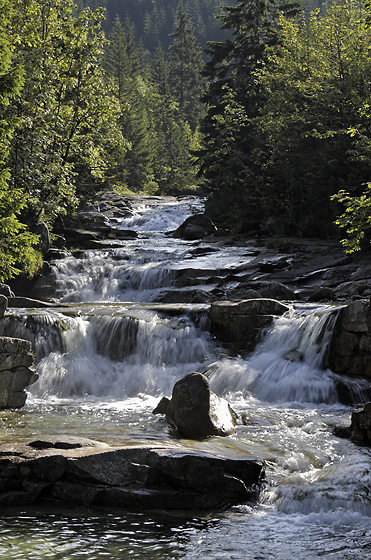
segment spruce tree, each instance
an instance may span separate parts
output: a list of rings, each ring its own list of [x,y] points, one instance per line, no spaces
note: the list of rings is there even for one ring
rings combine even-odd
[[[200,166],[200,174],[206,179],[206,187],[209,192],[209,210],[217,217],[240,222],[239,227],[243,228],[245,219],[256,220],[264,214],[264,198],[260,193],[259,173],[255,173],[258,147],[254,120],[265,101],[254,74],[266,62],[266,49],[276,41],[276,28],[275,24],[279,10],[274,0],[237,0],[234,6],[223,7],[220,18],[223,29],[229,32],[229,36],[222,42],[209,43],[207,53],[209,59],[205,66],[204,74],[208,80],[208,89],[203,99],[208,108],[207,113],[202,122],[201,129],[203,136],[202,149],[197,153]],[[221,130],[221,123],[232,124],[227,144]],[[229,151],[233,151],[233,159],[229,158]],[[230,162],[226,170],[225,161]],[[224,176],[228,173],[228,181]]]
[[[201,49],[195,37],[185,6],[181,0],[176,13],[174,32],[170,35],[171,39],[171,43],[169,49],[169,62],[171,70],[171,78],[170,82],[174,99],[178,102],[180,111],[181,118],[189,123],[192,129],[195,130],[199,122],[202,110],[201,98],[204,88],[204,83],[201,74],[203,64],[201,54]]]
[[[159,185],[161,194],[174,193],[195,183],[195,171],[191,150],[195,135],[191,130],[189,125],[181,119],[178,105],[174,100],[171,93],[170,76],[171,71],[163,50],[159,44],[157,49],[153,67],[154,94],[152,108],[156,142],[156,156],[154,162],[154,169],[156,181]]]
[[[142,56],[135,39],[134,27],[128,17],[123,25],[117,16],[106,55],[106,66],[114,81],[117,96],[121,104],[121,115],[119,120],[123,135],[129,143],[129,149],[117,166],[116,180],[125,182],[129,188],[135,191],[146,191],[153,182],[153,144],[150,117],[148,109],[148,99],[151,95],[150,88],[143,66]]]

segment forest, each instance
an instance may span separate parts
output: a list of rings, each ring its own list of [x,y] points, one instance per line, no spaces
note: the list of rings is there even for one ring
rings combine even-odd
[[[371,20],[369,3],[358,0],[339,0],[324,3],[308,2],[302,5],[284,0],[237,0],[227,5],[220,0],[93,0],[0,0],[0,282],[8,280],[21,272],[34,274],[43,262],[38,246],[37,224],[44,221],[53,236],[53,224],[74,212],[80,203],[102,189],[115,189],[122,193],[165,194],[200,193],[207,198],[206,211],[218,223],[242,235],[264,231],[277,235],[327,238],[345,233],[344,246],[350,252],[369,245],[371,217],[371,132],[370,128],[371,108]]]

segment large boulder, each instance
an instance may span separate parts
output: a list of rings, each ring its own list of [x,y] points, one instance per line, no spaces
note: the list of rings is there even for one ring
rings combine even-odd
[[[5,337],[0,337],[0,409],[9,408],[20,408],[25,404],[26,396],[25,388],[32,384],[37,380],[38,376],[32,368],[33,358],[31,342],[21,339]]]
[[[209,217],[204,214],[195,214],[195,215],[188,217],[175,231],[173,236],[187,240],[193,240],[200,239],[208,235],[216,233],[217,229],[215,225]]]
[[[110,447],[106,444],[89,440],[62,436],[63,437],[43,438],[18,447],[4,445],[0,447],[0,507],[42,503],[53,504],[67,503],[82,506],[115,507],[141,511],[145,509],[169,509],[186,510],[218,508],[256,499],[264,473],[264,463],[248,454],[238,450],[221,450],[216,454],[204,449],[191,449],[178,444],[174,446],[157,444],[153,442],[133,443],[125,447]]]
[[[224,436],[234,433],[238,418],[236,414],[232,409],[227,401],[219,397],[210,390],[210,386],[207,377],[200,373],[196,372],[187,375],[173,386],[172,397],[166,411],[166,418],[176,428],[180,435],[189,438],[204,438],[215,435]]]
[[[328,367],[336,373],[345,375],[351,377],[363,378],[371,381],[371,304],[369,300],[357,300],[340,309],[329,348],[328,361]]]
[[[253,349],[260,337],[263,330],[271,324],[275,316],[281,315],[288,311],[289,307],[278,301],[272,299],[262,298],[244,300],[239,302],[231,301],[224,301],[213,303],[210,308],[210,330],[220,341],[228,345],[233,349],[238,351],[249,350]]]

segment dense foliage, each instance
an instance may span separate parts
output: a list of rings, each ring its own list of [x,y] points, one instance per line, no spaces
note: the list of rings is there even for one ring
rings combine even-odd
[[[153,54],[160,43],[162,49],[167,50],[171,42],[169,35],[173,30],[179,0],[77,0],[77,4],[82,8],[86,6],[94,7],[103,6],[106,10],[107,15],[105,29],[110,30],[117,16],[124,22],[128,16],[133,25],[135,33],[137,39],[141,39],[145,50]],[[204,47],[207,41],[220,39],[223,35],[220,30],[219,22],[214,17],[220,10],[220,6],[227,3],[223,0],[184,0],[185,7],[198,42]]]
[[[112,186],[136,192],[157,193],[176,192],[195,183],[196,171],[191,153],[198,145],[198,123],[203,109],[199,100],[203,86],[201,74],[201,48],[196,38],[189,10],[182,2],[173,2],[172,22],[166,34],[167,53],[158,45],[152,54],[145,49],[130,18],[116,18],[104,32],[105,17],[103,8],[97,5],[96,9],[75,4],[73,0],[0,0],[0,109],[1,113],[0,230],[0,281],[10,277],[22,269],[32,270],[41,262],[33,248],[38,238],[31,233],[40,219],[51,228],[56,219],[74,211],[80,201],[89,197],[97,190]]]
[[[26,231],[26,226],[19,220],[19,215],[27,200],[26,194],[21,190],[13,188],[9,169],[7,167],[7,159],[9,155],[10,145],[18,123],[17,117],[8,116],[8,108],[11,104],[18,100],[24,79],[22,69],[19,65],[12,63],[15,46],[15,42],[9,32],[13,14],[13,3],[8,0],[0,0],[0,7],[0,113],[1,117],[0,132],[0,263],[0,283],[12,277],[22,270],[32,273],[40,263],[40,256],[34,247],[38,241],[37,237]]]
[[[209,209],[220,219],[238,221],[241,229],[251,229],[265,221],[270,223],[270,230],[279,233],[325,236],[332,233],[337,208],[330,197],[343,189],[358,196],[369,179],[371,163],[368,106],[370,94],[370,32],[365,21],[367,13],[359,2],[346,1],[329,7],[325,12],[292,16],[292,7],[261,1],[239,0],[235,6],[224,10],[223,25],[232,30],[234,39],[211,45],[207,71],[210,82],[207,96],[209,111],[203,123],[204,144],[199,156],[209,192]],[[231,122],[228,136],[225,131],[226,122]],[[346,200],[342,194],[340,200]]]
[[[42,219],[51,229],[55,220],[75,210],[79,202],[103,188],[115,187],[125,191],[165,194],[182,192],[200,182],[208,195],[208,211],[217,219],[240,231],[265,230],[272,233],[327,236],[334,232],[334,220],[348,232],[347,250],[358,249],[371,230],[370,176],[371,166],[370,134],[370,8],[355,0],[321,4],[315,0],[306,0],[304,13],[288,0],[238,0],[223,8],[221,0],[93,0],[10,0],[0,0],[0,145],[0,282],[23,270],[33,271],[40,263],[35,225]]]

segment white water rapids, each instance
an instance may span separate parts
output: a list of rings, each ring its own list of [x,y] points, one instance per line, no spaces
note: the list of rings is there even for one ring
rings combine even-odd
[[[55,263],[58,300],[69,305],[58,309],[9,314],[2,326],[8,336],[25,336],[34,342],[37,351],[39,380],[31,389],[25,409],[0,413],[0,434],[4,441],[28,439],[32,436],[69,433],[118,444],[140,438],[175,441],[164,419],[151,413],[162,394],[170,396],[173,383],[191,371],[203,371],[209,378],[212,390],[228,399],[232,406],[248,419],[235,436],[185,443],[195,447],[205,445],[214,450],[238,447],[267,461],[267,482],[258,504],[245,504],[220,513],[179,515],[64,510],[53,512],[26,510],[0,516],[0,558],[55,558],[136,558],[169,560],[181,558],[281,560],[349,559],[371,558],[371,496],[370,451],[331,435],[335,425],[349,424],[352,407],[338,403],[338,377],[322,365],[335,316],[333,308],[322,306],[292,305],[289,313],[277,319],[255,351],[246,356],[230,358],[207,331],[207,305],[169,306],[167,310],[157,302],[159,294],[173,288],[178,271],[193,269],[202,274],[197,288],[216,290],[216,282],[206,281],[206,270],[233,271],[250,260],[248,248],[216,245],[211,252],[206,242],[186,242],[167,235],[202,204],[194,198],[181,200],[163,199],[136,206],[133,216],[111,226],[139,231],[138,239],[122,242],[122,248],[88,251],[76,258],[71,256]],[[355,401],[362,401],[362,383],[343,381]]]

